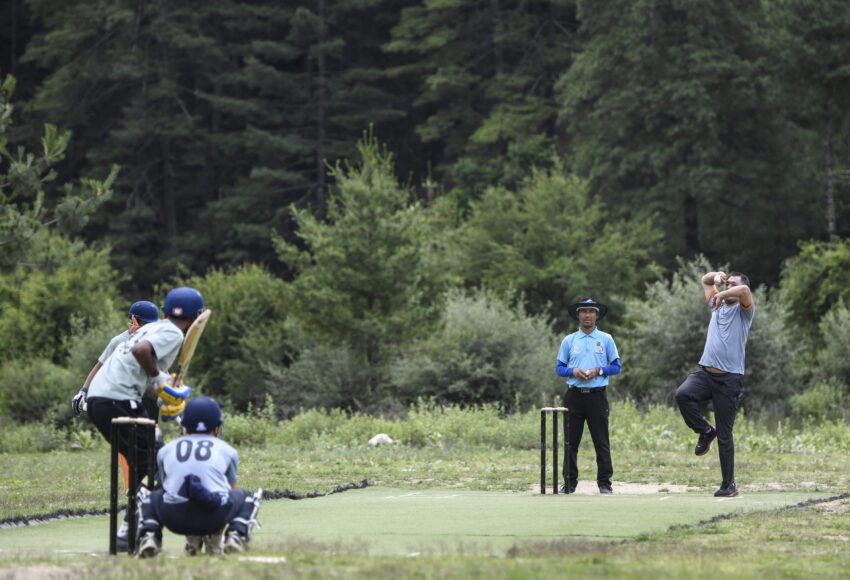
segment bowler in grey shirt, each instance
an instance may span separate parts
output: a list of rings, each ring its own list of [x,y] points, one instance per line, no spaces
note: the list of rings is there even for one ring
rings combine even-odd
[[[676,400],[686,423],[699,437],[695,450],[695,455],[702,456],[708,452],[714,439],[718,440],[722,480],[721,487],[714,495],[718,497],[734,497],[739,494],[734,475],[734,451],[733,426],[742,395],[746,342],[755,311],[755,307],[747,276],[738,272],[733,272],[727,276],[724,272],[709,272],[702,277],[701,281],[711,313],[704,351],[699,362],[700,370],[689,375],[676,391]],[[717,427],[711,426],[702,414],[701,405],[709,399],[713,404]],[[726,288],[721,291],[718,286]]]

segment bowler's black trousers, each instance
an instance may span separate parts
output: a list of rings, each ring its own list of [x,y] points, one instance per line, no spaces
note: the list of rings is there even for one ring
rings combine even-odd
[[[564,398],[564,404],[569,410],[569,432],[568,455],[564,463],[563,470],[564,482],[574,489],[578,481],[577,455],[586,421],[595,448],[597,468],[597,485],[602,486],[611,486],[611,480],[613,473],[609,439],[609,405],[605,388],[594,389],[587,393],[583,393],[578,389],[568,388]]]
[[[722,479],[721,487],[726,487],[734,481],[734,451],[733,426],[743,393],[743,375],[734,373],[720,375],[712,374],[702,369],[689,375],[676,391],[676,400],[686,424],[696,433],[703,434],[710,425],[702,414],[702,407],[705,402],[712,400],[715,415]]]

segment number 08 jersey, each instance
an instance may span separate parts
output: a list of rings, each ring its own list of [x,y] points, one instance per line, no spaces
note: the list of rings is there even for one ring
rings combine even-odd
[[[195,475],[208,490],[221,496],[224,504],[232,486],[237,483],[238,452],[227,443],[215,436],[204,434],[192,434],[183,436],[166,444],[158,453],[157,458],[160,478],[163,483],[165,503],[175,504],[189,501],[181,492],[185,493],[184,484],[187,476]]]

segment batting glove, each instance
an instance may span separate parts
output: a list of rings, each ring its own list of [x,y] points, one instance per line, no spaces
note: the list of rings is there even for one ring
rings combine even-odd
[[[176,386],[172,386],[169,382],[161,385],[158,395],[163,402],[163,406],[168,405],[177,405],[184,402],[190,395],[192,390],[189,386],[182,383]]]
[[[176,420],[182,415],[186,405],[186,400],[182,400],[177,404],[173,405],[169,404],[164,404],[160,409],[160,416],[163,422],[168,422]]]
[[[85,413],[86,407],[87,388],[83,387],[85,388],[81,388],[77,395],[73,398],[71,402],[72,410],[74,417],[79,417]]]

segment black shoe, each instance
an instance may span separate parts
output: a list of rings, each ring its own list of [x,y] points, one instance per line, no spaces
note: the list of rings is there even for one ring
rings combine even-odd
[[[569,491],[567,491],[567,487],[566,484],[561,484],[559,487],[559,493],[565,494],[569,493],[570,494],[575,493],[576,489],[576,485],[570,485],[569,487]]]
[[[694,451],[695,455],[700,456],[705,455],[710,450],[712,441],[717,437],[717,430],[712,426],[710,432],[701,434],[700,435]]]
[[[736,497],[739,495],[739,491],[734,481],[725,487],[722,487],[715,492],[714,495],[716,497]]]
[[[602,494],[613,494],[613,488],[609,485],[600,485],[599,488],[599,492]]]

